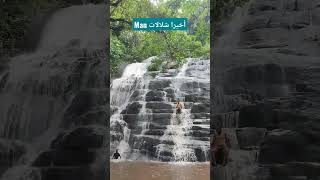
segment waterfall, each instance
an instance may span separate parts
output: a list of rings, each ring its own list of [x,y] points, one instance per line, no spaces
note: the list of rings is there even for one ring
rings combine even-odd
[[[48,21],[44,28],[39,45],[35,52],[30,54],[26,54],[12,58],[9,64],[8,78],[0,95],[0,99],[5,103],[1,103],[0,108],[0,123],[5,125],[0,130],[1,137],[6,137],[29,140],[40,135],[48,128],[54,126],[59,126],[59,122],[64,112],[63,109],[67,104],[65,97],[60,97],[65,89],[80,87],[76,84],[81,83],[83,87],[87,83],[85,79],[80,82],[76,81],[75,77],[78,70],[88,71],[87,66],[80,69],[79,63],[88,64],[85,62],[79,62],[79,58],[83,58],[83,51],[80,49],[96,50],[100,50],[105,47],[103,38],[105,29],[103,27],[104,5],[87,5],[85,6],[75,6],[59,10]],[[82,75],[86,78],[85,71]]]
[[[138,89],[143,89],[147,88],[148,82],[144,78],[145,73],[147,72],[147,68],[154,57],[152,57],[141,63],[137,63],[129,64],[125,69],[121,77],[112,81],[111,85],[110,98],[111,99],[110,106],[117,109],[115,113],[110,117],[111,141],[111,153],[118,149],[120,154],[125,158],[129,157],[131,148],[130,147],[129,142],[131,131],[128,127],[127,123],[123,119],[123,117],[121,113],[126,107],[129,104],[130,98],[134,92]],[[122,131],[120,134],[121,137],[114,141],[113,137],[119,136],[119,131],[115,130],[120,123]],[[145,104],[142,106],[145,107]]]
[[[194,151],[188,147],[186,146],[192,142],[191,138],[185,137],[185,136],[192,127],[193,123],[192,122],[190,110],[186,109],[185,109],[183,110],[182,110],[181,114],[173,114],[172,118],[171,125],[168,126],[167,130],[168,132],[173,134],[173,135],[172,139],[174,143],[173,152],[174,157],[174,161],[191,162],[197,161],[197,158]]]
[[[224,33],[222,37],[219,38],[217,44],[214,46],[217,48],[226,49],[233,48],[237,47],[237,43],[239,42],[240,38],[240,34],[243,24],[248,17],[248,13],[251,5],[251,1],[253,0],[248,1],[243,7],[236,7],[235,11],[234,11],[230,20],[224,29]]]
[[[8,69],[6,72],[5,80],[1,79],[1,87],[0,96],[1,102],[6,102],[0,104],[0,122],[3,126],[0,127],[0,137],[12,140],[20,140],[26,143],[26,153],[20,158],[18,162],[13,162],[14,166],[2,175],[3,179],[30,179],[35,178],[33,174],[37,174],[34,169],[30,167],[32,163],[39,154],[49,148],[52,141],[63,128],[73,127],[78,122],[73,122],[76,118],[83,114],[77,114],[89,109],[83,109],[78,112],[74,112],[70,107],[75,105],[79,97],[79,91],[92,92],[90,91],[99,90],[106,87],[105,81],[106,67],[106,63],[101,60],[104,55],[106,46],[104,37],[106,28],[105,19],[106,13],[104,5],[95,5],[90,4],[83,6],[73,6],[61,9],[54,13],[48,20],[43,28],[39,44],[34,52],[13,57],[8,64]],[[92,104],[96,104],[95,100],[92,100]]]
[[[178,162],[184,162],[209,161],[209,117],[208,112],[199,112],[191,109],[194,106],[203,106],[201,99],[206,102],[207,109],[209,109],[209,94],[210,90],[209,81],[209,60],[187,59],[185,64],[179,69],[171,69],[167,73],[161,72],[146,72],[150,58],[143,63],[134,63],[127,66],[121,78],[114,80],[114,82],[123,82],[116,86],[112,85],[111,90],[111,107],[117,109],[111,118],[111,152],[114,152],[117,148],[124,159],[135,160],[148,160]],[[186,104],[181,114],[176,114],[175,103],[178,100]],[[193,96],[198,98],[192,98]]]

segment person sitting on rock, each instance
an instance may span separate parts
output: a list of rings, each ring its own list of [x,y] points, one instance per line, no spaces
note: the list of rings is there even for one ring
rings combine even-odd
[[[176,113],[179,114],[181,114],[183,106],[183,104],[178,101],[177,102],[176,109]]]
[[[118,159],[120,157],[121,160],[121,156],[119,152],[118,151],[117,149],[116,151],[113,155],[113,159]]]
[[[217,127],[216,131],[214,133],[212,138],[211,139],[211,143],[212,153],[213,163],[211,164],[220,164],[224,166],[227,165],[229,158],[229,150],[231,146],[230,144],[230,140],[226,133],[222,132],[222,128],[221,127]]]

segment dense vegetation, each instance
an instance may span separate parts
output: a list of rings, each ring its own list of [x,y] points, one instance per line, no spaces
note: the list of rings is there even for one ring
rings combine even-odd
[[[221,20],[230,16],[236,7],[244,5],[245,3],[249,1],[250,0],[211,0],[211,9],[210,14],[211,12],[212,19],[214,23],[219,23]]]
[[[194,57],[209,56],[209,35],[210,31],[209,0],[110,0],[111,10],[111,57],[112,75],[116,75],[121,65],[143,60],[151,56],[160,56],[149,69],[151,70],[163,70],[176,67],[180,65],[185,57]],[[85,2],[101,3],[105,0],[0,0],[0,58],[4,52],[14,51],[20,48],[17,44],[25,38],[27,30],[32,18],[42,13],[46,13],[52,10],[76,4],[81,4]],[[172,32],[168,31],[164,32],[137,32],[131,31],[131,17],[187,17],[190,21],[190,29],[188,32],[178,31]],[[214,22],[218,22],[232,11],[233,7],[240,5],[249,0],[210,0],[211,5],[211,9],[210,13]],[[164,64],[159,62],[165,61]]]
[[[158,57],[149,68],[149,70],[165,70],[171,68],[175,68],[181,65],[186,57],[204,57],[208,58],[210,49],[210,27],[209,0],[126,0],[118,1],[120,0],[111,3],[111,63],[112,75],[117,75],[118,71],[122,64],[127,64],[135,62],[139,62],[151,56],[158,56]],[[133,17],[187,17],[189,20],[189,28],[188,32],[184,31],[131,31],[131,22]]]

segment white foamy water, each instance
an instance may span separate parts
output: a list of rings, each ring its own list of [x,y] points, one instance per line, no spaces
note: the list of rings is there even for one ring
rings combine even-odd
[[[111,155],[117,148],[124,159],[129,157],[131,148],[130,147],[129,142],[131,131],[128,127],[127,123],[123,119],[121,112],[125,109],[129,102],[131,95],[138,89],[143,89],[147,88],[148,81],[144,79],[144,75],[147,71],[147,67],[150,65],[151,61],[154,57],[152,57],[141,63],[137,63],[129,64],[125,69],[121,77],[112,81],[110,93],[110,105],[117,108],[116,112],[110,117],[111,137],[118,135],[115,131],[111,130],[118,125],[120,125],[122,129],[122,134],[120,131],[122,137],[117,141],[111,140],[111,146],[110,144],[111,151]]]
[[[106,28],[105,19],[106,12],[104,5],[94,5],[91,4],[83,6],[74,6],[58,10],[47,20],[40,38],[40,42],[34,52],[13,57],[9,62],[8,77],[0,94],[1,102],[6,102],[0,104],[0,122],[3,126],[0,127],[0,136],[9,139],[18,139],[24,141],[27,145],[27,152],[13,167],[3,174],[2,178],[8,180],[22,179],[27,180],[38,179],[39,173],[30,165],[40,153],[48,149],[52,140],[60,131],[63,126],[63,121],[65,113],[79,89],[85,89],[87,84],[89,69],[93,62],[86,63],[82,58],[90,52],[94,52],[104,50],[106,46],[104,37]],[[75,77],[79,77],[80,73],[82,76],[78,81]],[[78,64],[88,64],[82,67]],[[97,66],[96,73],[100,70]],[[98,77],[95,81],[99,81]]]
[[[102,49],[105,45],[106,42],[104,38],[106,34],[105,26],[106,12],[106,7],[103,5],[97,5],[89,4],[84,6],[80,5],[62,9],[55,13],[53,17],[50,19],[45,28],[38,49],[42,51],[49,51],[59,49],[73,43],[69,40],[75,40],[72,42],[77,42],[78,46],[80,49],[84,48],[90,51],[93,50]]]
[[[187,106],[179,115],[176,114],[174,101],[178,100],[184,101],[186,95],[194,93],[209,96],[209,60],[188,59],[186,63],[179,69],[179,73],[174,75],[167,75],[157,72],[155,78],[147,72],[148,60],[142,63],[135,63],[127,66],[121,78],[114,80],[111,89],[111,107],[117,107],[117,109],[111,118],[111,153],[118,149],[122,157],[127,160],[151,160],[178,162],[184,163],[185,162],[208,161],[209,142],[205,138],[209,139],[209,133],[207,137],[193,137],[194,131],[199,131],[200,136],[205,136],[205,132],[208,132],[209,124],[201,124],[195,125],[191,111],[191,107]],[[197,120],[201,123],[209,123],[208,119]],[[130,113],[120,113],[124,110],[134,110]],[[139,112],[134,111],[139,105]],[[196,130],[192,129],[194,126]]]

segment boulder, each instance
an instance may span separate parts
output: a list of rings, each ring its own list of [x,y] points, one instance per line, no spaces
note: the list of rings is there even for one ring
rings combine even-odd
[[[156,150],[157,150],[156,146],[161,143],[159,139],[146,136],[140,136],[132,135],[129,140],[130,148],[131,146],[133,150],[134,149],[145,150],[147,156],[154,157],[156,156]]]
[[[145,93],[141,91],[143,90],[136,90],[131,94],[130,99],[130,101],[138,101],[143,99],[143,94]]]
[[[141,108],[142,108],[142,104],[141,104],[138,102],[133,102],[129,104],[125,107],[127,108],[125,109],[120,113],[123,114],[137,114],[139,113]]]
[[[147,103],[149,101],[164,101],[164,99],[165,93],[163,91],[157,90],[151,90],[153,91],[149,91],[146,95],[146,99]]]
[[[129,125],[127,126],[131,129],[134,129],[136,127],[137,123],[140,118],[141,117],[137,114],[123,114],[122,116],[124,121]]]

